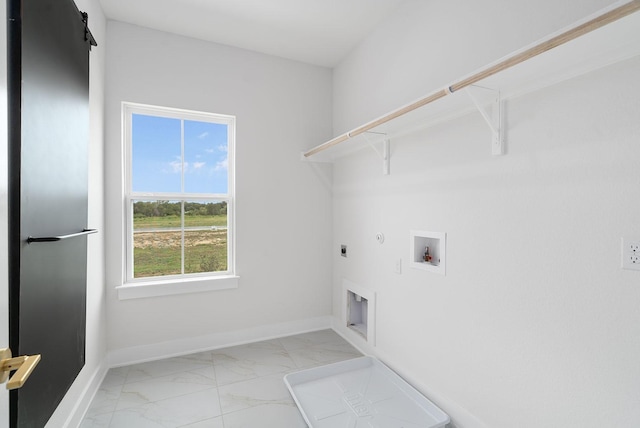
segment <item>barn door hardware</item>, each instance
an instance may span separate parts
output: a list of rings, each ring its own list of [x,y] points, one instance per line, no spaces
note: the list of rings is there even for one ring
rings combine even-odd
[[[89,42],[89,49],[90,51],[92,46],[97,46],[97,43],[90,30],[89,31],[88,22],[88,13],[84,12],[81,12],[82,20],[85,26],[85,41]]]

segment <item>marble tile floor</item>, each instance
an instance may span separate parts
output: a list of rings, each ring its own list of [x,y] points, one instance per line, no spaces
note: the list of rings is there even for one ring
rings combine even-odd
[[[128,366],[109,370],[82,423],[80,428],[165,428],[169,427],[200,428],[306,428],[305,424],[283,381],[283,376],[287,373],[361,356],[360,352],[330,329],[303,334]]]

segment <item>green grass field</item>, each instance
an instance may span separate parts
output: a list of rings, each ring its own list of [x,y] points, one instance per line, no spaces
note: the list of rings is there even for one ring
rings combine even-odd
[[[181,274],[181,232],[140,232],[134,234],[134,278]],[[186,231],[185,236],[185,273],[191,273],[225,271],[227,267],[227,234],[225,230],[203,230],[201,231]],[[162,227],[156,225],[144,227]],[[206,223],[207,227],[212,223]]]

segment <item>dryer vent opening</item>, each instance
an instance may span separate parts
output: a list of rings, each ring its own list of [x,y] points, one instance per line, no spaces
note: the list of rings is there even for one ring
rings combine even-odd
[[[367,340],[368,320],[368,299],[361,296],[350,290],[347,290],[347,327],[351,329]]]
[[[342,319],[343,325],[346,329],[345,333],[349,336],[356,342],[361,340],[369,346],[375,346],[376,304],[376,293],[367,287],[363,287],[350,281],[343,279],[343,290],[342,299],[343,317]]]

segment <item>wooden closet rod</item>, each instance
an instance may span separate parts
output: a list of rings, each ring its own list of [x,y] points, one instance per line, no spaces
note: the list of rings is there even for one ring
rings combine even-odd
[[[634,0],[614,9],[584,23],[512,56],[507,58],[500,62],[459,81],[444,89],[435,92],[410,104],[326,142],[304,153],[305,158],[323,151],[385,123],[455,92],[534,57],[586,34],[640,10],[640,0]]]

